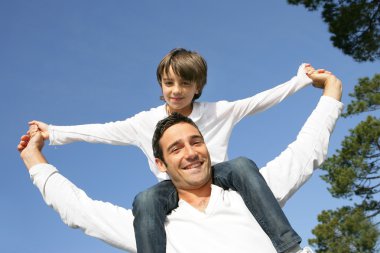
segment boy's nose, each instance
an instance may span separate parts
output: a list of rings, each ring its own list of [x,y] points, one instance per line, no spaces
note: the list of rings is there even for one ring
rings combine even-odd
[[[174,85],[173,89],[173,93],[177,94],[181,93],[181,89],[182,90],[180,86],[181,85],[175,84],[177,85]]]

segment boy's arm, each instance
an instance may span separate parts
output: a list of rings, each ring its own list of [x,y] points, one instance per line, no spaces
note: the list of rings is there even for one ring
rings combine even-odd
[[[232,116],[235,117],[235,121],[237,122],[247,115],[252,115],[256,113],[264,111],[279,103],[289,96],[293,94],[309,84],[313,81],[305,74],[314,68],[308,64],[301,64],[297,71],[297,75],[288,81],[282,84],[276,86],[270,89],[259,93],[251,97],[233,102],[231,103],[233,111]]]
[[[45,140],[49,139],[51,145],[61,145],[80,141],[92,143],[99,143],[117,145],[136,145],[136,135],[137,137],[135,122],[132,117],[123,121],[119,121],[102,124],[90,124],[70,126],[57,126],[49,125],[43,122],[34,120],[28,123],[30,125],[34,125],[38,127]]]

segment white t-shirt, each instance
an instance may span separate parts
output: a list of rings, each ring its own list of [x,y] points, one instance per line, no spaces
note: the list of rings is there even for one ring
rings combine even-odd
[[[167,218],[166,224],[167,242],[167,252],[189,253],[200,252],[216,252],[225,253],[236,252],[243,253],[247,252],[270,253],[275,252],[270,240],[246,207],[240,195],[233,191],[225,191],[216,186],[212,186],[212,192],[208,206],[205,213],[201,213],[181,199],[178,206]],[[38,164],[29,170],[33,182],[40,191],[46,203],[57,211],[64,223],[74,228],[81,228],[86,234],[100,239],[116,247],[136,253],[135,236],[133,226],[133,215],[131,210],[116,206],[106,202],[96,201],[88,197],[85,193],[64,177],[50,164]],[[292,143],[277,157],[259,170],[281,206],[306,182],[313,172],[326,158],[329,139],[343,107],[341,103],[330,97],[322,97],[317,106],[300,131],[296,140]]]
[[[298,68],[297,76],[282,84],[248,98],[232,102],[222,101],[212,103],[204,102],[194,102],[192,113],[189,116],[197,125],[202,133],[210,153],[211,160],[214,164],[228,160],[227,151],[229,140],[233,128],[243,117],[263,111],[277,104],[287,97],[304,87],[312,82],[306,75],[304,71],[305,63]],[[60,145],[78,141],[82,141],[94,143],[102,143],[116,145],[134,145],[140,148],[144,153],[148,159],[150,168],[154,175],[160,180],[170,179],[167,174],[159,171],[156,166],[152,148],[152,138],[157,122],[162,119],[168,116],[165,108],[165,104],[147,111],[143,111],[128,119],[104,124],[92,124],[73,126],[49,126],[50,145]]]

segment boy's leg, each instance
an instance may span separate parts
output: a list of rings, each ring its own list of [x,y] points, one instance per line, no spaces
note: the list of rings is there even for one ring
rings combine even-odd
[[[174,186],[170,180],[166,180],[157,184],[143,192],[139,193],[135,198],[133,204],[134,226],[137,249],[138,253],[166,253],[166,234],[164,224],[167,215],[178,206],[178,195]]]
[[[301,239],[298,235],[292,228],[290,224],[262,175],[254,162],[246,158],[241,157],[230,161],[217,164],[213,167],[213,183],[225,189],[231,189],[239,192],[248,208],[263,229],[267,234],[278,252],[284,252],[289,249],[300,243]]]

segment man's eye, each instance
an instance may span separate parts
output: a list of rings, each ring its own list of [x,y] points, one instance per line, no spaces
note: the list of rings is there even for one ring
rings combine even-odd
[[[179,151],[179,149],[180,148],[176,147],[171,149],[171,153],[175,153]]]

